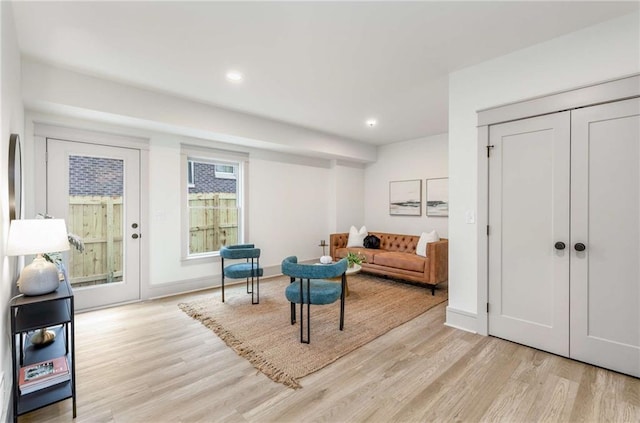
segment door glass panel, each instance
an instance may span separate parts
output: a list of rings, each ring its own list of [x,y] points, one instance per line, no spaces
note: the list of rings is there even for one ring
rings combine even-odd
[[[123,281],[123,212],[124,160],[118,159],[79,155],[69,155],[69,198],[68,231],[82,238],[85,248],[83,253],[72,248],[69,258],[69,275],[71,284],[75,287],[89,286],[116,283]]]

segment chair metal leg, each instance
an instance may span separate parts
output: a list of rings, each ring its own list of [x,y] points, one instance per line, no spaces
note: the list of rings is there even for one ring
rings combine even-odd
[[[306,323],[307,331],[307,339],[305,343],[310,344],[310,304],[308,301],[307,306],[307,325]]]
[[[224,278],[225,280],[224,271],[224,258],[221,258],[221,263],[222,269],[221,276],[222,274],[221,281],[221,290],[222,300],[223,304],[225,302],[224,291]]]
[[[254,279],[252,275],[251,282],[251,286],[252,304],[259,304],[259,282],[260,280],[259,275],[256,277],[256,281],[255,290],[254,287]],[[255,300],[254,297],[254,292],[255,294]]]
[[[250,258],[246,258],[246,263],[251,263],[251,268],[250,266],[251,272],[251,290],[249,287],[249,277],[246,278],[246,293],[249,294],[253,294],[253,285],[254,269],[254,263],[253,258],[249,259]],[[253,301],[253,295],[252,296],[252,304],[256,304]]]
[[[293,302],[290,303],[291,313],[291,323],[292,325],[296,323],[296,314],[295,303]],[[294,283],[295,282],[295,278],[294,277],[290,277],[290,283]]]
[[[259,304],[259,287],[260,277],[259,268],[260,268],[259,261],[259,257],[254,264],[254,260],[252,257],[251,262],[251,284],[252,304]],[[254,275],[255,277],[256,281],[255,290],[254,288]],[[255,300],[254,297],[254,291],[255,293]]]
[[[342,278],[342,286],[340,312],[340,324],[339,328],[342,332],[344,325],[344,318],[345,304],[345,300],[346,292],[345,294],[346,282],[346,274],[343,273]]]
[[[307,279],[307,320],[306,324],[307,328],[307,336],[305,341],[304,336],[304,298],[303,291],[304,287],[302,278],[300,278],[300,342],[308,344],[310,343],[310,279]]]

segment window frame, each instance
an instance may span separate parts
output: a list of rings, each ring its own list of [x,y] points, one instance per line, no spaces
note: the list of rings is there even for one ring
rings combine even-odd
[[[238,209],[238,243],[243,243],[248,234],[247,215],[247,193],[248,155],[240,152],[231,152],[200,147],[182,146],[181,157],[181,212],[182,216],[181,235],[181,260],[186,261],[219,257],[219,250],[200,253],[190,253],[189,244],[190,240],[189,229],[190,209],[188,205],[189,188],[195,186],[195,179],[194,166],[189,163],[198,162],[207,163],[215,165],[233,165],[237,172],[233,174],[236,181],[236,205]],[[194,185],[189,184],[189,172],[192,172]]]

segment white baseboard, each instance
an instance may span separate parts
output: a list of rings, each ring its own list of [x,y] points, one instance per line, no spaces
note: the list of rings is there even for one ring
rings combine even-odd
[[[175,281],[161,284],[151,285],[147,288],[144,300],[149,299],[154,299],[181,294],[219,287],[221,283],[220,273],[209,276],[185,280]],[[264,274],[262,278],[267,278],[281,275],[281,265],[263,267]],[[240,283],[244,283],[245,280],[225,279],[225,286]]]
[[[462,330],[474,333],[477,333],[477,315],[463,310],[455,309],[449,306],[446,309],[446,320],[445,325],[451,327]]]

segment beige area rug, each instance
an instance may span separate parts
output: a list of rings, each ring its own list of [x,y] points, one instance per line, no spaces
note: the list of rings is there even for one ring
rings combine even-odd
[[[262,280],[260,286],[260,304],[252,305],[244,284],[225,288],[226,303],[222,303],[219,292],[203,300],[178,304],[183,311],[213,331],[238,354],[251,362],[253,366],[273,380],[294,388],[300,388],[299,379],[324,367],[352,351],[447,300],[447,289],[437,289],[434,297],[429,289],[364,274],[348,276],[350,295],[346,298],[344,331],[339,331],[339,301],[329,305],[311,305],[311,344],[300,344],[299,305],[295,306],[299,323],[290,325],[290,303],[286,300],[284,291],[290,280],[285,276]]]

